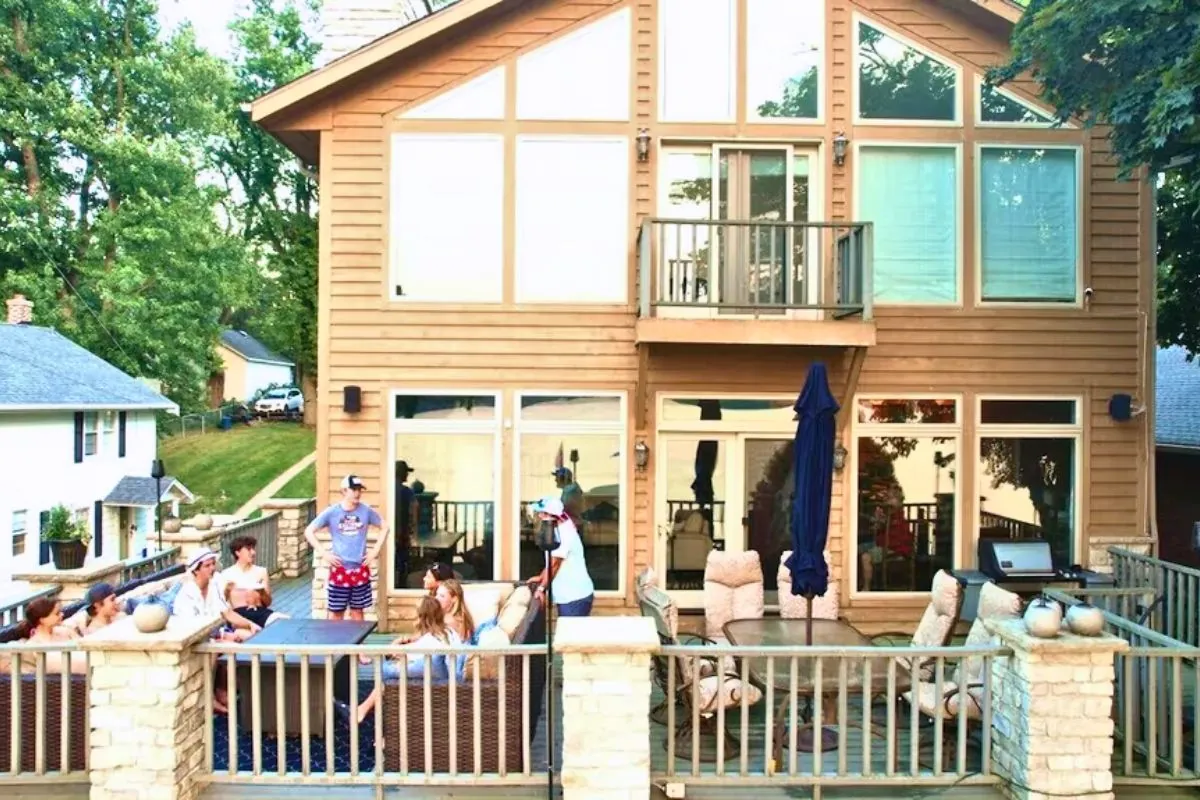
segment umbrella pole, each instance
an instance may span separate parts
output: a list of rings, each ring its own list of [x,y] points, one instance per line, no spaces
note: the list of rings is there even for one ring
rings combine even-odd
[[[814,596],[811,592],[803,596],[806,598],[806,646],[812,646],[813,640],[813,611],[812,607]]]

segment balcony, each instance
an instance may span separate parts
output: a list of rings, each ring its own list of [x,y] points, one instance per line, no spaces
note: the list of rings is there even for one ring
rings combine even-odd
[[[638,343],[795,345],[825,347],[866,347],[875,344],[876,334],[872,314],[872,227],[870,223],[681,219],[643,219],[638,240],[639,290]]]

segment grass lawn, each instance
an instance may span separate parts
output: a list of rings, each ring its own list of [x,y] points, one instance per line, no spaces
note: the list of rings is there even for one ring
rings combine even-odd
[[[315,448],[315,431],[300,424],[280,422],[240,426],[228,431],[214,431],[201,435],[175,436],[162,441],[158,450],[169,475],[177,477],[197,498],[197,503],[184,509],[185,516],[201,512],[218,513],[231,513],[251,498],[271,481]]]
[[[315,486],[316,472],[315,474],[315,463],[305,468],[288,482],[283,488],[275,493],[275,497],[293,499],[314,497],[316,493]]]

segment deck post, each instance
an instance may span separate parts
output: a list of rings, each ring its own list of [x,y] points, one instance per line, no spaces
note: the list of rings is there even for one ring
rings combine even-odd
[[[1016,800],[1035,800],[1046,797],[1110,800],[1114,799],[1112,765],[1114,726],[1112,715],[1115,655],[1128,649],[1128,643],[1114,636],[1080,637],[1063,630],[1055,639],[1037,639],[1027,632],[1021,619],[985,620],[986,627],[1014,652],[1011,657],[994,659],[991,678],[995,770],[1004,780],[1005,795]]]
[[[206,640],[218,621],[172,617],[164,632],[142,635],[128,616],[80,641],[80,648],[88,652],[90,669],[89,752],[90,799],[98,800],[192,800],[200,795],[202,787],[198,779],[204,766],[205,701],[204,697],[206,657],[194,651],[193,644]]]
[[[589,800],[600,796],[633,800],[648,800],[650,793],[650,741],[649,718],[651,689],[650,656],[659,649],[659,639],[652,620],[645,617],[559,618],[555,634],[556,648],[563,658],[563,751],[560,769],[564,800]]]
[[[285,499],[275,498],[264,503],[261,508],[264,514],[274,511],[280,512],[278,525],[277,542],[278,566],[283,578],[295,578],[309,571],[311,559],[311,549],[303,534],[309,520],[307,516],[312,499]]]

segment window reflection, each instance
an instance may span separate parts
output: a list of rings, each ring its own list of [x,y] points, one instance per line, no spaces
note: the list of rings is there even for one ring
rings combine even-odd
[[[471,396],[465,395],[397,395],[395,399],[394,415],[396,419],[470,420],[474,419],[489,420],[495,419],[496,399],[494,395]]]
[[[1023,103],[1000,92],[997,88],[981,83],[980,89],[981,121],[986,123],[1053,124],[1053,119],[1049,116],[1033,109]]]
[[[420,589],[422,573],[435,561],[449,562],[464,580],[492,580],[494,576],[495,466],[496,437],[490,433],[446,433],[430,434],[404,433],[396,436],[395,446],[393,526],[394,530],[393,587],[399,589]]]
[[[857,441],[858,557],[858,582],[860,591],[907,592],[928,591],[934,573],[940,569],[952,570],[954,562],[958,441],[955,437],[888,437],[860,436]]]
[[[756,420],[769,421],[795,421],[794,399],[725,398],[689,399],[670,398],[663,402],[663,419],[670,421],[752,421]]]
[[[858,419],[859,424],[896,424],[911,423],[934,424],[955,424],[957,420],[957,402],[952,399],[869,399],[857,399]]]
[[[824,0],[750,0],[747,9],[747,40],[756,44],[747,51],[747,101],[749,114],[765,118],[813,119],[819,116],[819,86],[824,30]]]
[[[935,121],[952,121],[956,119],[957,77],[956,70],[905,44],[878,28],[861,21],[858,27],[858,76],[858,112],[861,119]]]
[[[979,535],[981,539],[1043,539],[1049,542],[1056,566],[1074,564],[1076,468],[1076,438],[1069,437],[981,437],[980,442],[980,483],[981,487]]]

